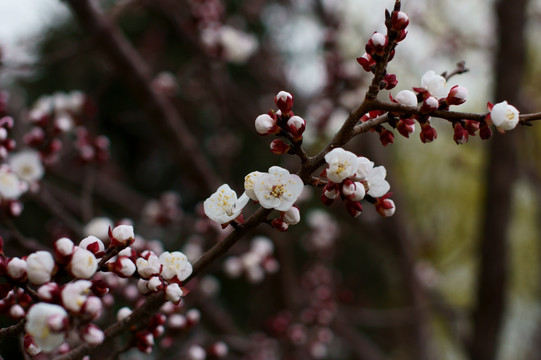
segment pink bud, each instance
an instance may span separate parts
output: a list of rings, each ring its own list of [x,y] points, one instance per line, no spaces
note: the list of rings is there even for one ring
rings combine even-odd
[[[459,105],[465,102],[468,96],[468,90],[464,87],[460,87],[462,86],[454,85],[456,86],[452,87],[446,99],[446,102],[450,105]]]
[[[105,337],[104,333],[100,328],[93,324],[89,324],[82,330],[81,335],[81,339],[82,337],[83,341],[91,345],[98,345],[104,342]]]
[[[382,127],[381,126],[382,130],[379,133],[379,139],[383,146],[387,146],[388,144],[392,144],[394,141],[394,134],[390,131]]]
[[[342,182],[342,187],[341,191],[344,196],[348,197],[351,195],[355,192],[356,186],[355,184],[352,180],[348,179],[347,179]]]
[[[348,212],[352,217],[356,217],[360,215],[362,211],[362,206],[360,202],[359,201],[355,201],[348,199],[346,199],[345,203],[346,209]]]
[[[492,131],[489,126],[486,123],[482,123],[484,124],[480,127],[479,135],[481,139],[485,140],[489,139],[492,135]]]
[[[293,96],[288,92],[285,91],[281,91],[275,96],[274,101],[276,105],[280,110],[282,114],[287,115],[291,110],[293,103]]]
[[[463,144],[467,142],[468,140],[468,133],[462,126],[458,121],[454,126],[454,134],[453,138],[456,143],[459,144]]]
[[[371,73],[376,63],[375,61],[370,54],[366,53],[360,57],[356,58],[357,62],[362,66],[364,70]]]
[[[414,119],[400,119],[396,127],[400,134],[407,138],[409,138],[409,134],[411,134],[415,129],[415,123]]]
[[[425,143],[429,143],[436,139],[437,138],[437,134],[436,130],[432,127],[431,126],[429,122],[427,121],[421,125],[421,129],[420,136],[422,142]]]
[[[383,86],[384,89],[389,90],[393,89],[398,83],[398,81],[395,74],[386,74],[382,80]]]
[[[409,23],[409,19],[406,13],[401,11],[396,11],[392,13],[391,20],[391,26],[393,30],[398,31],[403,30],[407,27]]]
[[[280,155],[285,154],[290,150],[291,146],[287,144],[283,141],[280,139],[276,139],[271,142],[270,146],[271,152],[277,155]]]
[[[271,223],[272,227],[282,232],[284,232],[288,230],[289,224],[286,222],[281,218],[275,218]]]
[[[438,99],[433,96],[430,96],[423,100],[423,101],[422,105],[420,109],[421,113],[426,114],[434,111],[438,109],[439,105],[439,103]]]
[[[292,116],[287,122],[287,124],[289,131],[293,136],[296,142],[303,138],[302,137],[302,133],[304,132],[306,123],[305,120],[298,116]]]
[[[388,195],[390,196],[390,194],[387,194],[383,197],[379,198],[375,205],[377,210],[380,215],[384,217],[388,217],[392,216],[395,212],[396,208],[394,203],[392,199],[388,199]]]

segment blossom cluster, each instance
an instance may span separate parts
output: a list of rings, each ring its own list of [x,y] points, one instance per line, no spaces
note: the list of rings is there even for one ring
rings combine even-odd
[[[237,194],[226,184],[219,187],[217,191],[204,202],[204,209],[205,213],[209,218],[225,227],[232,221],[242,223],[242,219],[241,212],[250,199],[260,204],[263,208],[270,209],[274,209],[280,211],[280,217],[273,220],[272,225],[279,230],[284,231],[291,225],[297,224],[300,220],[300,213],[298,208],[293,205],[301,193],[304,185],[299,176],[292,174],[287,170],[278,166],[273,166],[266,172],[255,171],[245,176],[244,185],[245,191],[241,196],[237,198]]]
[[[47,352],[55,351],[63,344],[68,334],[78,334],[81,342],[92,344],[100,344],[105,336],[103,332],[94,322],[100,318],[104,306],[108,305],[107,294],[115,287],[113,279],[137,278],[140,294],[163,292],[164,300],[178,305],[185,291],[181,285],[192,273],[192,266],[184,254],[178,251],[172,252],[162,252],[159,256],[150,250],[137,251],[132,245],[135,240],[133,227],[129,225],[118,225],[113,229],[109,228],[108,245],[96,236],[90,235],[75,245],[71,239],[65,237],[57,240],[54,244],[54,252],[41,250],[20,258],[1,255],[0,270],[7,281],[2,284],[0,294],[0,309],[15,319],[26,318],[27,351],[34,355],[42,351]]]
[[[386,171],[385,167],[381,166],[374,167],[374,163],[365,157],[359,157],[355,154],[340,148],[335,148],[324,156],[328,166],[324,171],[322,175],[328,179],[328,183],[324,186],[321,199],[324,204],[329,205],[339,196],[344,199],[346,208],[349,214],[354,217],[360,215],[362,211],[361,201],[368,195],[369,200],[374,203],[378,212],[383,216],[393,216],[395,209],[394,202],[388,198],[389,184],[385,179],[386,175]]]

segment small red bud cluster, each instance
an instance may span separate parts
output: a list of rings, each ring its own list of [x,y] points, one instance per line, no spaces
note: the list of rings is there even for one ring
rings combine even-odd
[[[293,102],[293,95],[285,91],[281,91],[275,96],[274,101],[278,109],[277,111],[272,110],[265,114],[259,115],[255,121],[255,127],[258,134],[263,135],[273,134],[277,136],[283,137],[288,140],[289,144],[285,141],[281,139],[276,139],[271,142],[270,147],[271,152],[278,155],[295,153],[298,148],[302,143],[303,138],[302,135],[305,131],[306,123],[304,119],[294,114],[292,110]]]
[[[90,134],[87,128],[83,126],[79,126],[75,129],[76,137],[75,145],[78,152],[78,159],[83,163],[93,163],[100,164],[106,161],[109,157],[109,149],[110,141],[105,135],[101,135],[94,137]]]

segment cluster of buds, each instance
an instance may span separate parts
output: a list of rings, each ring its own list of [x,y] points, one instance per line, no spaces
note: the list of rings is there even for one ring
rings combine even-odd
[[[32,108],[28,113],[27,117],[32,126],[30,130],[25,134],[23,138],[26,144],[39,151],[44,162],[49,163],[55,162],[62,147],[62,136],[72,131],[78,119],[85,109],[86,96],[77,90],[70,93],[56,93],[50,96],[43,96],[38,99]]]
[[[128,225],[118,225],[113,229],[109,228],[108,246],[96,236],[87,236],[76,245],[68,238],[60,238],[54,244],[54,254],[47,251],[37,251],[21,258],[16,257],[8,258],[1,251],[0,264],[0,273],[6,280],[0,288],[0,310],[15,319],[26,318],[27,351],[31,354],[56,351],[63,344],[68,333],[77,333],[81,341],[95,346],[104,340],[104,332],[92,322],[100,318],[104,306],[108,304],[107,295],[111,289],[111,281],[104,281],[108,277],[116,277],[120,279],[139,278],[138,288],[142,294],[163,291],[164,299],[177,305],[186,292],[181,286],[192,272],[192,266],[182,252],[162,252],[159,256],[148,250],[140,253],[130,246],[134,243],[135,237],[133,227]],[[159,332],[157,324],[153,329]]]
[[[329,180],[323,188],[321,199],[325,205],[330,205],[337,197],[341,197],[345,203],[346,209],[351,216],[355,217],[361,214],[362,210],[361,200],[365,198],[369,201],[377,204],[379,198],[385,196],[391,187],[385,179],[386,175],[386,169],[382,166],[374,167],[374,163],[365,157],[359,157],[355,154],[340,148],[336,148],[324,156],[328,166],[321,175]],[[393,213],[384,213],[383,216],[389,216]],[[388,202],[392,200],[387,199]]]
[[[90,134],[87,128],[83,126],[79,126],[75,129],[76,137],[75,145],[78,153],[78,159],[83,163],[93,163],[100,164],[106,161],[109,157],[109,149],[110,141],[106,136],[102,135],[94,137]]]
[[[267,135],[272,134],[283,137],[289,140],[289,144],[279,138],[272,141],[270,146],[271,152],[278,155],[288,153],[294,153],[297,146],[302,143],[302,135],[305,131],[306,123],[304,119],[295,115],[292,111],[293,99],[293,95],[285,91],[281,91],[275,96],[274,101],[279,110],[275,111],[271,110],[266,114],[259,115],[255,121],[255,128],[259,135]]]
[[[406,29],[409,23],[409,19],[406,13],[400,11],[400,2],[391,13],[386,10],[386,21],[387,35],[375,31],[365,46],[365,52],[362,56],[357,58],[357,62],[362,66],[365,71],[375,73],[378,63],[387,63],[393,59],[395,52],[395,48],[400,41],[404,40],[407,34]],[[398,83],[395,74],[384,73],[380,83],[380,89],[392,90]]]
[[[292,206],[301,193],[304,185],[300,177],[294,174],[290,174],[288,170],[277,166],[273,166],[266,172],[262,172],[256,171],[252,172],[245,177],[244,185],[245,191],[241,196],[237,198],[237,194],[226,184],[219,187],[217,191],[204,201],[204,212],[210,219],[220,224],[224,228],[232,222],[243,223],[242,211],[250,199],[260,204],[263,208],[270,209],[274,209],[280,211],[280,217],[272,221],[271,225],[279,230],[284,231],[291,225],[298,223],[300,220],[300,213],[297,207]]]
[[[239,256],[231,256],[225,259],[223,266],[224,271],[230,278],[238,278],[243,274],[250,283],[259,283],[263,281],[266,274],[276,273],[279,268],[279,263],[273,255],[274,250],[274,246],[272,242],[269,238],[262,236],[256,236],[251,242],[249,251]]]
[[[13,129],[14,122],[12,117],[8,116],[4,116],[0,118],[0,160],[6,160],[10,152],[14,150],[16,144],[15,140],[9,137],[9,130]]]

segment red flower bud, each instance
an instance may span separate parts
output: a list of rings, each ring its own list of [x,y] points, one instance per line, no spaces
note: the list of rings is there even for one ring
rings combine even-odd
[[[270,146],[271,152],[277,155],[281,155],[286,153],[290,150],[291,146],[287,144],[283,141],[280,139],[274,139],[270,144]]]
[[[469,137],[467,132],[462,126],[459,122],[458,122],[454,124],[454,135],[453,137],[454,141],[458,144],[463,144],[467,142]]]

